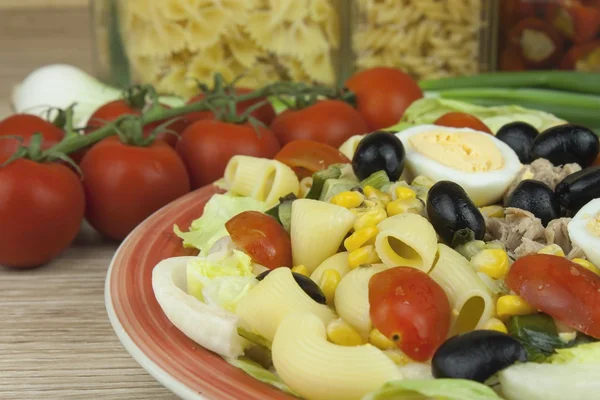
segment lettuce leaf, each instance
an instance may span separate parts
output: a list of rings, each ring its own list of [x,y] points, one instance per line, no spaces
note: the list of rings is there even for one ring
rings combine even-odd
[[[192,222],[188,232],[182,232],[176,224],[174,227],[174,231],[178,237],[182,238],[184,247],[189,248],[196,248],[200,250],[201,254],[205,254],[212,246],[216,241],[228,234],[225,228],[225,223],[234,216],[242,212],[251,210],[264,212],[267,208],[266,203],[251,198],[217,194],[213,196],[206,204],[202,216]]]
[[[404,380],[389,382],[384,385],[378,390],[362,398],[362,400],[502,400],[489,386],[473,381],[458,379],[426,379],[424,380]]]
[[[575,347],[561,349],[557,349],[555,354],[549,357],[547,361],[553,364],[600,364],[600,342],[593,342],[579,345]]]
[[[253,273],[251,257],[240,251],[234,250],[223,258],[223,253],[215,253],[208,257],[199,257],[189,261],[187,267],[187,290],[189,294],[208,304],[214,304],[234,313],[237,305],[243,297],[257,282]]]
[[[280,377],[265,368],[258,363],[246,357],[241,357],[237,359],[229,358],[225,360],[235,367],[239,368],[252,377],[264,383],[275,387],[282,391],[297,397],[301,397],[286,385]]]
[[[406,110],[402,119],[398,124],[386,129],[392,131],[400,131],[415,125],[429,124],[433,123],[436,119],[448,112],[464,112],[475,116],[480,119],[495,133],[505,124],[516,121],[520,121],[528,123],[535,127],[540,132],[550,127],[566,123],[567,122],[549,113],[542,111],[524,108],[516,105],[502,106],[486,107],[455,100],[427,97],[413,102]]]

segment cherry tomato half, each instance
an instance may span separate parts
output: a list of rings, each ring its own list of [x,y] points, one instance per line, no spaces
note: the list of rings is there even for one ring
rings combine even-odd
[[[392,126],[400,121],[406,109],[415,101],[423,97],[423,92],[414,79],[409,75],[398,69],[385,67],[379,67],[361,71],[354,75],[346,82],[346,86],[355,93],[357,100],[357,109],[363,115],[370,132]]]
[[[315,172],[328,168],[330,165],[340,163],[352,163],[347,157],[336,148],[323,143],[307,140],[295,140],[285,145],[277,154],[274,158],[292,168],[301,179],[306,176],[310,176]]]
[[[425,273],[414,268],[406,267],[396,267],[385,270],[374,275],[369,282],[369,292],[370,316],[374,327],[391,340],[408,356],[417,361],[425,361],[431,358],[436,350],[445,340],[449,331],[451,319],[451,309],[447,296],[441,287]]]
[[[251,113],[252,116],[268,126],[272,123],[273,119],[276,117],[276,113],[273,107],[270,103],[266,103]],[[210,111],[200,111],[187,114],[185,117],[189,124],[199,120],[208,119],[214,119],[214,114]],[[265,100],[264,98],[256,98],[258,99],[248,100],[241,102],[236,105],[236,111],[238,115],[242,114],[249,108]],[[203,93],[189,99],[187,104],[191,104],[203,100],[205,96]],[[236,88],[235,91],[238,96],[252,92],[252,89],[242,88]]]
[[[15,267],[31,267],[43,264],[56,257],[71,244],[78,232],[84,216],[85,203],[84,192],[79,176],[67,166],[56,163],[38,163],[24,159],[18,159],[0,168],[0,232],[0,265]],[[0,164],[6,160],[5,156],[0,155]]]
[[[117,137],[113,136],[100,141],[89,150],[81,162],[80,167],[84,176],[84,186],[87,200],[86,211],[86,218],[96,230],[108,237],[117,240],[122,240],[142,221],[160,208],[190,191],[189,178],[183,162],[174,149],[159,139],[147,147],[137,147],[122,143]]]
[[[292,262],[291,241],[288,233],[275,219],[263,213],[255,211],[247,211],[239,214],[230,219],[225,225],[226,229],[230,235],[234,243],[239,246],[251,257],[253,261],[270,269],[274,269],[280,267],[292,267]]]
[[[270,127],[282,145],[289,143],[295,140],[311,140],[327,144],[334,147],[339,147],[351,136],[368,133],[368,128],[362,115],[350,105],[342,101],[336,100],[323,100],[305,108],[297,110],[289,109],[284,111],[276,117]]]
[[[505,280],[509,288],[515,292],[533,306],[559,320],[567,325],[595,338],[600,338],[600,277],[579,265],[559,256],[536,254],[519,258],[512,266]]]
[[[198,188],[212,183],[222,177],[228,162],[235,155],[246,155],[265,158],[272,158],[279,151],[280,146],[275,136],[269,129],[262,127],[255,128],[249,124],[235,124],[212,120],[199,120],[186,128],[177,144],[176,149],[184,161],[189,172],[193,188]]]
[[[469,128],[480,131],[492,134],[491,130],[481,120],[476,117],[466,113],[458,112],[450,112],[443,115],[437,119],[434,123],[435,125],[458,128]]]

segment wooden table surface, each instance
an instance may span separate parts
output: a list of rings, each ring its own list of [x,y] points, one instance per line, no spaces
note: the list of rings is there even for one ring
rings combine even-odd
[[[88,227],[83,228],[73,247],[49,265],[30,270],[11,270],[0,267],[0,400],[65,399],[177,399],[171,393],[160,385],[133,360],[120,344],[109,323],[104,304],[104,281],[109,262],[117,246],[100,238]],[[0,120],[10,112],[8,101],[12,86],[37,67],[56,62],[70,63],[89,71],[91,67],[89,15],[85,8],[64,9],[60,8],[7,10],[0,7]]]

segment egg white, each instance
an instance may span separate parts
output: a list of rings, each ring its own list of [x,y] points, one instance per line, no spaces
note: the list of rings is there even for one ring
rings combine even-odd
[[[587,225],[600,211],[600,199],[594,199],[581,208],[568,224],[567,227],[569,237],[574,245],[582,249],[588,260],[597,266],[600,266],[600,237],[593,234],[587,229]]]
[[[466,128],[453,128],[434,125],[421,125],[395,133],[402,142],[406,151],[405,169],[411,177],[422,175],[435,181],[448,180],[459,184],[467,193],[473,202],[479,207],[498,203],[507,190],[510,184],[516,177],[522,167],[517,155],[508,145],[488,133]],[[488,172],[465,172],[445,165],[416,151],[409,142],[409,138],[415,135],[433,131],[438,132],[457,133],[466,132],[484,135],[492,141],[503,157],[504,164],[501,169]]]

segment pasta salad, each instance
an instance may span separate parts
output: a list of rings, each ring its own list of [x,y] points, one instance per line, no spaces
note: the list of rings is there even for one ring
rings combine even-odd
[[[496,136],[471,129],[420,125],[394,133],[381,131],[349,138],[331,158],[321,150],[320,168],[300,168],[301,161],[317,157],[305,144],[304,151],[276,160],[237,155],[229,161],[223,179],[215,183],[226,191],[209,199],[202,216],[187,227],[174,227],[184,246],[199,249],[199,256],[173,258],[161,261],[153,271],[153,292],[166,315],[183,333],[257,379],[308,400],[396,399],[506,400],[595,399],[600,388],[597,369],[600,364],[600,246],[600,167],[592,166],[600,149],[597,137],[586,128],[568,124],[552,127],[532,138],[527,158],[523,153],[523,141],[535,128],[520,121],[501,127]],[[325,161],[345,157],[349,163]]]

